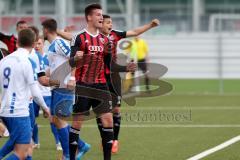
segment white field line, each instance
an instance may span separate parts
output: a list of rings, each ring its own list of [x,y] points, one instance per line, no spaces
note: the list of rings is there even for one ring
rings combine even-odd
[[[240,124],[230,125],[232,124],[208,124],[210,125],[204,124],[198,124],[192,125],[182,124],[124,124],[120,126],[123,128],[240,128]],[[84,127],[82,128],[95,128],[98,126],[95,124],[87,124],[82,126]],[[44,127],[49,127],[49,125],[39,125],[39,127],[46,128]]]
[[[219,145],[209,149],[205,151],[194,156],[187,159],[188,160],[198,160],[207,156],[213,153],[223,149],[239,141],[240,141],[240,135],[238,136],[237,136],[227,141],[226,141],[223,143]]]
[[[233,96],[240,96],[240,93],[238,92],[227,93],[219,94],[221,93],[206,92],[188,92],[184,93],[178,92],[180,93],[173,93],[168,95],[173,96],[220,96],[224,97]]]
[[[161,110],[159,109],[164,110],[240,110],[240,106],[221,106],[217,107],[209,106],[201,106],[197,107],[185,106],[187,107],[183,106],[182,107],[178,106],[159,106],[161,107],[155,106],[149,106],[151,107],[145,106],[146,107],[141,106],[137,107],[139,106],[129,106],[125,107],[121,107],[121,110]]]

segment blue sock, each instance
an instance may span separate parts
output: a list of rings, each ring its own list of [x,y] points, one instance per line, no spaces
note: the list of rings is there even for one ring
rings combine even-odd
[[[28,155],[25,160],[32,160],[32,156],[30,156]]]
[[[8,140],[0,150],[0,157],[4,157],[8,154],[13,151],[14,147],[14,142],[10,139],[8,139]]]
[[[85,142],[84,141],[80,139],[80,136],[78,139],[78,150],[80,150],[85,144]]]
[[[33,133],[32,137],[35,144],[38,144],[39,143],[38,134],[38,126],[36,123],[33,128]]]
[[[53,123],[50,123],[52,133],[53,133],[55,140],[56,144],[60,143],[59,142],[59,137],[57,129]]]
[[[60,140],[63,151],[63,155],[67,158],[69,158],[69,128],[70,126],[69,125],[64,128],[58,129],[59,140]]]
[[[6,160],[21,160],[13,153],[7,157]]]

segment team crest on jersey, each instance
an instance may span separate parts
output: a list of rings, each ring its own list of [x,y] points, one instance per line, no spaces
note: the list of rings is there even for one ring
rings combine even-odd
[[[105,41],[104,38],[100,38],[101,43],[103,43],[104,45]]]
[[[87,40],[85,40],[85,43],[89,43],[89,41]]]
[[[112,35],[108,38],[112,41],[115,39],[113,35]]]

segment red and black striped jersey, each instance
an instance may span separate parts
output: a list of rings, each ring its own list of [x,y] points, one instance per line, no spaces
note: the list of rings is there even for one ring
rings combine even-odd
[[[77,51],[83,51],[84,53],[83,59],[77,63],[76,71],[75,75],[76,79],[77,82],[90,83],[90,84],[97,83],[106,83],[106,80],[104,72],[104,63],[105,65],[104,58],[109,54],[108,44],[110,43],[109,38],[100,33],[93,35],[90,33],[85,29],[84,29],[74,37],[71,43],[71,58],[72,56],[73,58]]]
[[[16,43],[17,45],[17,38],[13,35],[6,35],[0,32],[0,41],[1,41],[6,44],[7,48],[8,46],[8,51],[11,53],[15,51],[16,51],[17,47]]]
[[[112,44],[113,45],[111,53],[112,55],[112,60],[116,62],[117,58],[117,50],[118,40],[119,42],[122,38],[126,38],[126,31],[124,31],[112,30],[108,37]],[[110,74],[110,71],[109,66],[108,68],[105,64],[105,74]]]

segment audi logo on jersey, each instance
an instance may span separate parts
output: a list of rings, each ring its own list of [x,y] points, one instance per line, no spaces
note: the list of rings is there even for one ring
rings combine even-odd
[[[92,52],[103,52],[103,50],[104,50],[102,46],[88,46],[88,50]]]

